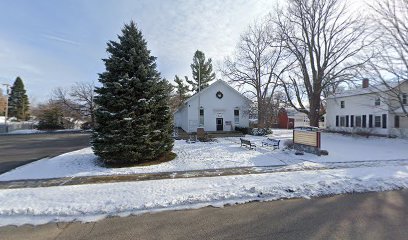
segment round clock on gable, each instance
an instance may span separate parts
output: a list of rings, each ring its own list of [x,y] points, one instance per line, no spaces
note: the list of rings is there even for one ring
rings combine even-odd
[[[222,99],[223,97],[223,93],[220,91],[219,90],[216,94],[216,96],[218,99]]]

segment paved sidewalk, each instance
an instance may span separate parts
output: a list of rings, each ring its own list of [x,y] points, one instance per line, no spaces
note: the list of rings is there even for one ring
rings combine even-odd
[[[189,178],[227,176],[236,175],[257,174],[281,172],[306,171],[336,169],[343,169],[365,167],[398,166],[408,166],[408,159],[398,159],[394,160],[379,160],[365,161],[343,162],[324,163],[324,164],[313,163],[309,166],[297,165],[286,166],[288,165],[270,166],[246,167],[215,169],[194,170],[190,171],[163,172],[139,174],[117,175],[86,176],[80,177],[71,177],[44,179],[23,180],[7,181],[0,181],[0,189],[33,188],[42,187],[61,186],[87,184],[107,183],[118,182],[141,181],[166,179]]]

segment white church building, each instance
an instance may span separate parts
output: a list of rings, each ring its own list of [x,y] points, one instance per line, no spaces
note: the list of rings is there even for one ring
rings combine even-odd
[[[206,88],[195,94],[184,102],[180,108],[174,113],[174,119],[175,127],[178,127],[189,133],[196,132],[198,127],[203,127],[205,132],[220,131],[233,131],[236,126],[243,127],[249,127],[249,110],[252,103],[249,99],[230,86],[225,81],[217,80]]]

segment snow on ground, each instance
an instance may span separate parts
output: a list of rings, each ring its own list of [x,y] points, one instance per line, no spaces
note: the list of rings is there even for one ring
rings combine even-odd
[[[64,154],[51,159],[44,159],[23,166],[4,174],[0,175],[0,181],[23,179],[34,179],[83,176],[149,173],[212,169],[242,167],[277,166],[284,165],[299,169],[305,167],[320,166],[332,162],[346,162],[370,160],[385,160],[408,159],[408,140],[400,139],[353,137],[327,133],[322,133],[322,149],[329,150],[329,156],[323,156],[319,157],[311,154],[300,156],[295,155],[293,151],[283,151],[283,141],[292,138],[292,130],[275,130],[271,137],[281,140],[281,149],[273,150],[267,147],[261,147],[261,143],[266,137],[245,136],[258,145],[257,150],[249,150],[240,146],[240,138],[222,138],[215,142],[189,144],[181,140],[175,142],[174,152],[178,155],[175,160],[157,165],[122,168],[107,168],[100,166],[96,157],[90,148]]]
[[[8,225],[41,224],[54,221],[95,221],[108,216],[122,216],[167,210],[197,208],[211,205],[220,207],[226,204],[244,203],[250,201],[267,201],[285,198],[307,198],[326,195],[370,191],[383,191],[408,187],[408,167],[403,165],[398,167],[364,168],[290,172],[204,178],[175,179],[84,185],[0,190],[0,226]]]
[[[42,133],[46,132],[41,130],[35,129],[23,129],[19,130],[16,130],[8,132],[8,134],[32,134],[38,133]]]
[[[184,171],[188,170],[211,169],[250,166],[283,165],[284,163],[272,157],[275,153],[270,151],[265,153],[257,151],[253,151],[242,148],[237,144],[226,139],[220,139],[219,142],[189,144],[181,140],[175,143],[174,151],[177,155],[176,159],[158,165],[134,167],[122,168],[107,168],[100,166],[96,157],[93,153],[91,148],[87,148],[58,156],[54,158],[40,160],[18,168],[7,173],[0,175],[0,181],[22,179],[33,179],[62,177],[83,176],[142,173]]]
[[[54,133],[59,132],[57,133],[62,133],[67,132],[65,133],[74,132],[78,132],[82,130],[80,129],[68,129],[52,130],[44,131],[46,130],[30,129],[19,129],[21,130],[16,130],[8,132],[8,134],[28,134],[45,133]]]
[[[302,156],[289,155],[291,159],[310,161],[319,163],[332,162],[348,162],[355,161],[378,160],[385,160],[408,159],[408,139],[404,139],[379,137],[372,137],[368,138],[359,136],[354,136],[331,133],[322,133],[321,138],[321,149],[328,150],[329,154],[328,156],[318,156],[311,154],[306,154]],[[276,139],[292,139],[292,131],[284,130],[278,130],[275,136],[275,130],[272,136],[274,137],[277,135]],[[246,138],[256,143],[260,146],[262,141],[265,137],[246,136]],[[291,160],[287,158],[288,154],[282,156],[274,155],[284,161]]]

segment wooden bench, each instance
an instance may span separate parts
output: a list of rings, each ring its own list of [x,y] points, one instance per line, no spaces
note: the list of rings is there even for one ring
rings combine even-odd
[[[250,149],[256,148],[256,145],[250,141],[242,138],[240,138],[241,143],[241,147],[244,146],[250,147],[248,148]]]
[[[262,141],[262,146],[272,146],[275,150],[276,148],[279,149],[279,146],[280,140],[273,139],[271,138],[267,138],[266,140]]]

